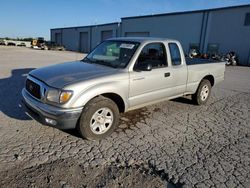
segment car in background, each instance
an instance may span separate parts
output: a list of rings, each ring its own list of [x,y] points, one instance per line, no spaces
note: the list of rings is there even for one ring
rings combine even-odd
[[[64,46],[62,45],[60,45],[54,42],[46,42],[44,46],[44,49],[47,50],[52,50],[61,51],[65,51],[66,50]]]
[[[26,47],[26,44],[23,42],[19,44],[16,46],[22,47]]]
[[[0,41],[0,45],[4,45],[5,46],[6,45],[5,41],[1,40]]]
[[[8,42],[7,45],[8,46],[16,46],[16,43],[12,42]]]

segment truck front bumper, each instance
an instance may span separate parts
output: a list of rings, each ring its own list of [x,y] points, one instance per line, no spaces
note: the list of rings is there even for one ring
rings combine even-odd
[[[76,125],[79,118],[81,114],[83,107],[78,108],[66,109],[53,106],[46,104],[43,103],[33,98],[26,90],[27,89],[23,89],[22,92],[22,101],[25,107],[25,111],[34,119],[41,123],[42,124],[55,127],[59,129],[72,129],[76,128]]]

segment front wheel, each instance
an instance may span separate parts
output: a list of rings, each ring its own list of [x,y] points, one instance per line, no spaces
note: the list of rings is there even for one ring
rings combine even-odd
[[[102,96],[100,96],[93,99],[87,103],[83,110],[78,126],[78,130],[82,136],[83,137],[89,140],[97,140],[102,139],[111,134],[115,129],[118,125],[119,121],[119,111],[117,105],[110,99],[106,98]]]
[[[205,79],[203,79],[200,84],[195,94],[192,95],[192,100],[193,100],[195,104],[200,105],[205,104],[209,98],[211,93],[211,84],[209,80]]]

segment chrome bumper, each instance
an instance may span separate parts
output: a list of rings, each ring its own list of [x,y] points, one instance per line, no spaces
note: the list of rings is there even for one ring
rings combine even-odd
[[[75,128],[78,120],[81,114],[83,107],[79,108],[65,109],[57,107],[42,103],[31,96],[30,95],[26,90],[27,89],[23,89],[22,92],[22,100],[25,107],[27,113],[34,119],[43,124],[55,127],[59,129],[71,129]]]

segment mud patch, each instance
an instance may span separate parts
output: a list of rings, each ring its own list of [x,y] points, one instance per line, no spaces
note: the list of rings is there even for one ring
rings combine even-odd
[[[130,129],[132,130],[136,128],[136,124],[140,122],[141,123],[146,123],[146,119],[149,118],[152,112],[151,112],[145,107],[139,109],[127,112],[123,114],[121,114],[120,120],[120,124],[117,130],[115,131],[120,132],[121,132],[125,130],[126,129]]]
[[[14,169],[0,173],[1,177],[6,177],[0,183],[0,187],[92,187],[142,187],[146,188],[157,187],[161,188],[170,187],[174,187],[173,185],[168,183],[161,175],[153,170],[147,169],[141,165],[125,166],[121,166],[113,164],[104,166],[100,166],[90,167],[85,168],[84,166],[71,162],[63,161],[57,161],[50,163],[41,165],[27,169],[22,170]]]

